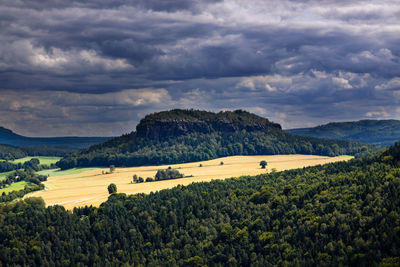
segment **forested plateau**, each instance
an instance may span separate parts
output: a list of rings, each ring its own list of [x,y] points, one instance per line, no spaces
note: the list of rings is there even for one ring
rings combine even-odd
[[[239,155],[309,154],[330,156],[345,155],[357,155],[379,150],[377,146],[354,142],[330,140],[299,136],[287,133],[282,130],[280,125],[251,113],[241,110],[220,112],[216,113],[196,110],[182,110],[176,109],[147,115],[137,126],[135,131],[70,155],[61,160],[57,165],[62,169],[67,169],[75,167],[104,166],[114,165],[120,167],[150,165],[170,164],[208,160],[220,157]]]

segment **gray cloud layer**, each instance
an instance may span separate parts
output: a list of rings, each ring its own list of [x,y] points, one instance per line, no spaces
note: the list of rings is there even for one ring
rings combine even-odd
[[[131,130],[145,113],[176,107],[214,110],[244,108],[281,123],[285,127],[299,127],[340,120],[355,120],[363,118],[400,118],[400,6],[397,0],[373,1],[293,1],[289,0],[173,1],[13,1],[5,0],[0,5],[0,124],[26,135],[117,135]]]

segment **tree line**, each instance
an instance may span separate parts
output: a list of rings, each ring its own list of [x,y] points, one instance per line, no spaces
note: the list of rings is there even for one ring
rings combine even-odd
[[[177,179],[185,177],[184,174],[180,173],[177,169],[173,169],[170,167],[169,166],[166,170],[162,169],[158,170],[154,177],[147,177],[145,180],[143,177],[137,176],[135,173],[133,176],[132,183],[136,183],[151,182],[156,181],[173,179]]]
[[[73,153],[78,151],[77,149],[58,147],[47,146],[27,147],[18,147],[4,144],[0,144],[0,159],[7,160],[5,161],[10,161],[28,156],[57,156],[62,157],[68,154]]]
[[[264,155],[287,154],[308,154],[332,156],[343,155],[359,155],[377,151],[378,147],[354,142],[327,140],[296,136],[279,131],[267,134],[259,131],[251,132],[244,130],[237,132],[216,132],[208,134],[198,133],[192,133],[176,137],[172,137],[162,140],[138,137],[133,134],[120,137],[71,155],[67,156],[58,162],[57,166],[64,170],[75,167],[104,166],[114,165],[119,167],[130,166],[169,164],[209,160],[221,157],[237,155]]]

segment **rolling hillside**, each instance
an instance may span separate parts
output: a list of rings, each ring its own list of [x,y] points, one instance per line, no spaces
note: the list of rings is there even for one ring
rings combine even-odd
[[[375,147],[352,142],[325,140],[314,138],[298,136],[284,132],[279,124],[271,122],[267,119],[242,110],[220,112],[216,113],[196,110],[171,110],[148,115],[140,121],[134,132],[113,139],[101,144],[93,146],[65,158],[58,163],[59,168],[66,169],[74,167],[105,166],[111,165],[123,166],[158,165],[208,160],[220,157],[238,155],[265,155],[288,154],[310,154],[332,156],[347,154],[353,155],[376,149]]]
[[[304,128],[285,130],[285,131],[293,134],[312,137],[341,140],[356,141],[380,145],[391,145],[395,142],[400,139],[400,120],[359,120],[361,121],[345,122],[336,122],[311,128]]]
[[[78,149],[86,148],[92,145],[104,142],[105,141],[111,139],[111,137],[53,137],[49,138],[45,137],[27,137],[19,135],[4,127],[0,127],[0,144],[12,145],[12,146],[35,147],[39,146],[44,147],[58,147]]]
[[[29,198],[19,202],[0,205],[0,265],[23,266],[95,266],[99,265],[122,266],[400,266],[400,142],[388,150],[370,157],[325,165],[249,177],[244,177],[206,183],[196,183],[186,186],[179,185],[171,189],[149,194],[130,195],[114,193],[99,208],[91,207],[76,208],[71,212],[58,205],[46,207],[42,198]]]
[[[111,183],[115,183],[120,193],[132,194],[156,192],[165,189],[173,188],[178,185],[187,185],[197,182],[207,182],[218,179],[224,179],[234,177],[239,177],[245,175],[253,175],[264,174],[270,171],[277,171],[300,168],[340,161],[346,161],[353,158],[350,156],[344,156],[332,157],[309,155],[259,155],[255,156],[233,156],[220,158],[207,161],[164,165],[117,168],[112,173],[108,173],[110,168],[87,168],[71,169],[63,171],[55,170],[45,170],[38,173],[44,175],[50,174],[51,178],[44,182],[46,190],[38,191],[27,196],[42,197],[47,205],[61,205],[71,210],[75,207],[91,206],[89,205],[97,206],[106,201],[108,197],[108,193],[105,189]],[[134,174],[145,179],[148,177],[154,178],[158,170],[163,170],[168,168],[172,168],[172,170],[177,170],[185,176],[183,178],[179,178],[136,183],[132,183],[133,175]],[[268,162],[267,170],[260,167],[260,160],[264,160]]]

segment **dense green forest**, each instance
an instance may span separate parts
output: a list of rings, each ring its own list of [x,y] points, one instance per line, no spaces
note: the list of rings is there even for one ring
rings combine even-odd
[[[393,145],[400,137],[400,120],[359,120],[361,121],[345,122],[336,122],[311,128],[303,128],[286,130],[287,132],[299,135],[311,137],[316,137],[320,138],[342,140],[357,141],[365,143],[370,143],[380,145]]]
[[[5,172],[7,172],[19,169],[23,168],[21,163],[16,164],[6,161],[0,161],[0,173]]]
[[[37,147],[17,147],[8,145],[0,144],[0,160],[13,160],[24,157],[29,156],[59,156],[61,157],[74,152],[78,150],[70,148],[52,147],[41,146]]]
[[[23,149],[16,147],[13,146],[0,144],[0,159],[7,160],[13,160],[18,158],[22,158],[28,155],[27,154]]]
[[[208,266],[373,266],[400,266],[400,142],[385,151],[366,158],[361,158],[350,161],[256,176],[219,180],[208,183],[196,183],[154,193],[133,195],[113,194],[99,208],[87,207],[74,209],[73,213],[60,206],[45,207],[42,199],[33,198],[0,206],[0,261],[5,265],[79,266],[86,265]]]
[[[208,160],[220,157],[236,155],[256,155],[263,154],[267,155],[282,154],[309,154],[333,156],[346,154],[353,155],[370,151],[377,150],[375,146],[352,142],[327,140],[292,135],[282,131],[280,125],[271,122],[266,119],[242,110],[232,112],[228,111],[216,113],[192,110],[172,110],[148,115],[138,124],[136,132],[119,137],[68,156],[61,160],[58,165],[62,170],[74,167],[103,166],[113,165],[118,166],[134,166],[160,164],[169,164]]]

